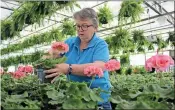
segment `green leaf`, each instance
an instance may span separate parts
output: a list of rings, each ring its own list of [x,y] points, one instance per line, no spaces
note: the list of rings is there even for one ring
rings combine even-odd
[[[122,103],[118,103],[115,109],[131,109],[132,105],[132,104],[128,102],[124,102]]]
[[[121,103],[127,101],[125,100],[124,100],[118,95],[114,97],[110,97],[110,99],[109,100],[113,103],[117,103],[115,104]]]
[[[129,96],[133,99],[141,95],[143,93],[139,91],[135,94],[130,93]]]
[[[81,99],[73,97],[72,97],[68,99],[63,103],[63,109],[83,109],[84,107],[83,103],[82,103]]]
[[[101,97],[96,94],[91,90],[90,92],[90,96],[92,100],[96,102],[97,101],[99,102],[104,101],[100,98]]]
[[[48,103],[52,105],[56,105],[60,103],[59,102],[54,100],[50,100]]]
[[[47,93],[46,93],[49,99],[50,98],[51,98],[53,102],[51,103],[54,103],[54,101],[57,101],[57,103],[62,103],[64,100],[65,96],[61,91],[59,92],[55,90],[51,91],[47,91]]]
[[[11,98],[14,99],[20,99],[28,97],[28,92],[25,91],[23,94],[19,95],[11,95]]]
[[[143,101],[141,102],[136,103],[133,107],[132,105],[132,109],[154,109],[152,107]]]
[[[82,98],[86,101],[90,101],[91,100],[89,94],[90,88],[88,88],[86,83],[81,83],[78,85],[79,89],[79,90],[81,93]]]
[[[90,109],[94,109],[97,105],[98,104],[92,101],[89,101],[87,104],[85,101],[86,106]]]

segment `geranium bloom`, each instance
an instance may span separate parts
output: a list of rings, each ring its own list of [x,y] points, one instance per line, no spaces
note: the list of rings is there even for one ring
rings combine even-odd
[[[53,50],[57,50],[63,53],[66,52],[70,51],[69,50],[69,46],[63,42],[55,42],[53,43],[52,43],[51,47]]]
[[[120,62],[114,59],[110,60],[109,61],[105,63],[105,69],[109,71],[113,71],[121,69],[120,68]]]
[[[103,75],[103,72],[101,68],[94,66],[88,66],[88,67],[84,69],[84,74],[90,77],[91,76],[96,76],[96,75],[100,77],[104,76]]]
[[[32,73],[33,71],[33,67],[29,65],[25,66],[25,72],[28,73]]]
[[[13,77],[17,79],[18,79],[22,78],[26,76],[24,72],[19,71],[15,71],[13,74]]]
[[[169,56],[167,55],[160,55],[156,54],[158,55],[153,56],[146,61],[145,68],[147,71],[152,71],[152,68],[155,68],[157,70],[162,71],[166,69],[169,65],[173,65],[174,63],[173,59]]]
[[[25,72],[25,66],[18,66],[18,67],[17,71],[24,72]]]

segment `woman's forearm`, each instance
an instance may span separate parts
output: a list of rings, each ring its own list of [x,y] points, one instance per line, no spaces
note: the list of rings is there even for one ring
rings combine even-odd
[[[99,61],[93,63],[79,64],[72,64],[72,74],[73,74],[81,76],[87,76],[82,73],[84,73],[84,69],[89,66],[94,66],[102,68],[104,71],[104,64],[106,63]]]

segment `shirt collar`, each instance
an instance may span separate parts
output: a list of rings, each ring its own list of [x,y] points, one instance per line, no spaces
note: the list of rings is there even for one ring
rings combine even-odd
[[[88,44],[88,47],[86,48],[93,47],[94,46],[96,41],[97,41],[96,38],[96,36],[97,38],[96,33],[94,33],[93,36]],[[79,37],[77,36],[75,40],[74,45],[79,48],[80,44],[81,41]]]

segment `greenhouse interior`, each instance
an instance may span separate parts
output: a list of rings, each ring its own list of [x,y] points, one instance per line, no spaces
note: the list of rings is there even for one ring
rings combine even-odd
[[[98,0],[84,1],[78,0],[58,1],[60,0],[48,1],[11,1],[1,0],[1,42],[0,46],[1,54],[1,64],[0,68],[1,82],[1,100],[0,104],[2,110],[9,109],[23,109],[30,110],[39,109],[46,110],[61,109],[78,110],[80,109],[93,110],[105,109],[103,110],[126,109],[154,109],[168,109],[170,110],[175,109],[175,90],[174,77],[175,65],[174,67],[175,55],[174,49],[175,43],[175,33],[174,29],[175,25],[175,19],[174,15],[175,11],[175,1],[159,0],[155,1],[143,0],[108,0],[104,1]]]

